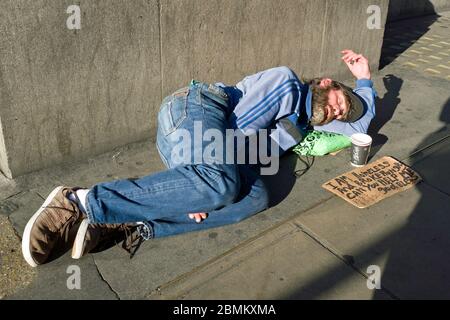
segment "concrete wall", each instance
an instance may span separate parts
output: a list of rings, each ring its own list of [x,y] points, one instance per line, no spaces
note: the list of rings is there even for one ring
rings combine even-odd
[[[5,0],[0,3],[0,122],[3,126],[4,151],[0,145],[0,169],[9,177],[18,175],[64,161],[73,161],[97,154],[131,142],[150,138],[155,134],[156,116],[161,99],[175,89],[185,85],[193,78],[205,81],[220,81],[233,84],[246,75],[274,66],[287,65],[301,76],[331,76],[348,79],[349,75],[339,58],[341,49],[350,48],[367,54],[374,70],[378,65],[388,5],[388,0],[177,0],[104,0],[100,1],[82,0]],[[72,4],[79,4],[82,11],[81,30],[74,31],[66,29],[66,8]],[[368,6],[376,4],[382,8],[381,29],[369,30],[366,26]]]
[[[325,75],[340,77],[350,77],[345,66],[340,60],[340,49],[349,48],[363,52],[369,57],[373,68],[377,68],[384,30],[369,30],[366,26],[368,15],[366,11],[369,5],[379,5],[382,9],[382,28],[384,25],[388,1],[354,0],[330,0],[326,1],[298,0],[218,0],[203,1],[181,0],[177,1],[163,1],[161,8],[161,22],[163,94],[167,94],[192,78],[208,81],[220,80],[226,83],[235,83],[247,75],[273,66],[288,65],[299,74],[307,77]]]
[[[66,12],[67,7],[77,1],[34,0],[0,1],[0,84],[1,90],[0,111],[9,169],[13,176],[67,160],[74,160],[105,151],[119,145],[145,138],[150,134],[152,118],[160,99],[160,87],[159,14],[157,2],[144,0],[122,1],[103,0],[99,1],[78,1],[82,9],[82,29],[77,31],[67,29],[66,20],[69,16]],[[2,171],[7,173],[8,169],[3,167]]]
[[[437,13],[444,11],[450,10],[450,0],[390,0],[388,16],[387,20],[391,21],[418,16],[427,15]]]

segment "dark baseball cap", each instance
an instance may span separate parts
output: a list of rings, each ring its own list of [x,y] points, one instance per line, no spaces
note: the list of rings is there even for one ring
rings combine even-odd
[[[361,99],[351,88],[339,82],[338,83],[346,96],[349,97],[350,103],[349,110],[347,115],[345,119],[338,120],[344,122],[350,122],[348,123],[354,122],[360,119],[364,113],[365,109]]]

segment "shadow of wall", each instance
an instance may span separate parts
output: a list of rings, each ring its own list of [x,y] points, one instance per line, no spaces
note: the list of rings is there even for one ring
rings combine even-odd
[[[389,258],[382,271],[381,283],[387,284],[392,291],[402,292],[401,298],[410,299],[450,299],[450,260],[447,252],[450,247],[450,187],[448,183],[450,179],[450,137],[437,144],[436,150],[427,157],[411,161],[411,165],[422,177],[424,181],[417,186],[421,194],[421,198],[410,215],[406,224],[391,237],[388,243]],[[430,137],[439,131],[446,130],[450,133],[449,129],[450,121],[450,98],[441,110],[440,120],[444,123],[442,127],[422,141],[419,146],[429,142]],[[379,293],[375,293],[374,299],[379,298]]]
[[[379,66],[380,70],[394,61],[400,55],[405,51],[427,32],[429,31],[429,27],[437,20],[438,16],[432,3],[428,0],[390,0],[385,28]],[[414,20],[414,26],[406,20],[418,16],[425,16],[419,20]]]

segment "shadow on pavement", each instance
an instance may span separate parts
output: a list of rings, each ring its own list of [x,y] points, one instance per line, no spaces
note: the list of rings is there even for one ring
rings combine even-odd
[[[369,160],[376,155],[383,145],[388,141],[388,137],[379,133],[380,130],[393,116],[397,107],[401,101],[399,94],[403,84],[403,80],[394,75],[391,74],[384,76],[383,81],[386,91],[386,92],[382,98],[377,97],[375,101],[377,112],[375,117],[369,126],[368,133],[373,139],[373,143]]]
[[[406,4],[391,0],[389,5],[387,21],[383,41],[379,65],[380,70],[394,61],[400,55],[416,42],[422,36],[429,31],[429,27],[437,20],[438,16],[434,9],[433,4],[427,0],[417,0],[422,2],[421,7],[421,11],[425,16],[419,20],[414,20],[414,26],[412,27],[410,22],[408,22],[408,17],[402,17],[397,10],[401,10]]]
[[[436,141],[437,137],[442,137],[444,132],[444,134],[449,131],[450,127],[450,99],[449,99],[444,106],[443,111],[441,112],[439,120],[444,124],[440,129],[431,134],[426,137],[425,137],[423,141],[417,145],[414,151],[415,152],[424,148]],[[450,176],[449,179],[450,181]]]
[[[407,224],[392,237],[389,258],[384,268],[381,283],[401,283],[401,290],[408,293],[404,298],[413,299],[421,298],[426,299],[450,299],[450,260],[447,252],[450,247],[450,190],[447,185],[450,180],[450,146],[448,141],[445,146],[432,154],[430,163],[430,158],[421,159],[411,164],[413,168],[421,163],[419,172],[425,183],[418,184],[418,189],[421,193],[421,199],[409,217]],[[450,123],[450,98],[441,111],[440,119],[445,125],[437,131],[447,130]],[[431,139],[427,136],[420,145],[429,145]],[[441,183],[447,190],[437,188]],[[414,271],[414,275],[409,274],[410,270]],[[405,276],[409,281],[402,280]],[[429,190],[433,188],[433,194]],[[406,267],[402,271],[401,266]],[[376,292],[374,299],[378,297]]]

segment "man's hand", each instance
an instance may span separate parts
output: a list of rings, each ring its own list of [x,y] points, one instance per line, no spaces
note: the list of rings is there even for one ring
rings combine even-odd
[[[354,53],[352,50],[344,50],[340,52],[343,54],[342,59],[346,64],[353,75],[358,79],[371,79],[370,67],[367,59],[363,55]]]
[[[195,219],[197,223],[199,223],[206,219],[208,216],[208,214],[206,213],[191,213],[188,215],[190,219]]]

